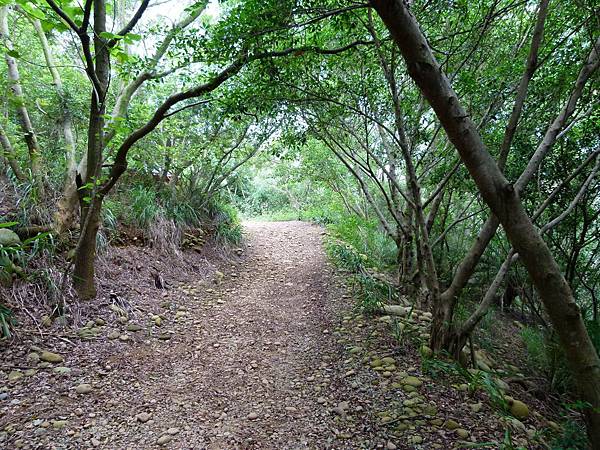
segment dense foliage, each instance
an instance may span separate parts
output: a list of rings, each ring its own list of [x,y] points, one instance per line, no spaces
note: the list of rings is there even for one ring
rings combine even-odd
[[[576,385],[547,303],[530,277],[531,267],[521,263],[509,225],[490,211],[488,193],[446,132],[448,125],[431,106],[424,86],[415,82],[419,70],[379,17],[382,8],[344,1],[192,1],[175,16],[146,1],[48,1],[0,0],[0,52],[5,62],[0,69],[2,169],[1,228],[14,230],[22,239],[17,243],[0,234],[0,278],[5,285],[28,278],[27,265],[43,245],[48,264],[66,264],[80,298],[94,298],[95,252],[112,244],[122,230],[139,229],[156,248],[178,249],[190,229],[211,229],[220,240],[239,244],[242,238],[238,215],[266,220],[310,220],[328,227],[328,251],[358,287],[363,307],[373,312],[386,303],[408,302],[434,311],[430,347],[458,358],[467,342],[496,310],[509,311],[526,326],[522,333],[533,367],[546,373],[553,388],[566,393]],[[414,1],[410,6],[440,66],[485,145],[543,237],[578,306],[590,337],[576,337],[595,346],[593,368],[600,349],[600,201],[600,107],[598,103],[599,28],[598,9],[592,2],[564,2],[497,0],[477,2]],[[0,330],[8,335],[12,311],[0,304]],[[485,179],[492,172],[478,165]]]

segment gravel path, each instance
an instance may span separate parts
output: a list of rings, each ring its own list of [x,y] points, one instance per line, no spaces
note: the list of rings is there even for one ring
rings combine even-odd
[[[245,249],[225,261],[190,251],[179,258],[160,259],[146,247],[115,248],[103,261],[103,280],[103,294],[94,302],[73,310],[77,326],[38,328],[20,325],[17,339],[0,349],[0,448],[5,449],[277,449],[425,449],[464,448],[486,441],[485,448],[500,448],[508,426],[513,430],[513,444],[531,449],[546,447],[530,440],[547,422],[536,410],[524,423],[495,413],[483,389],[472,393],[463,381],[436,382],[423,372],[417,342],[427,342],[431,314],[414,309],[412,317],[404,320],[402,339],[397,339],[398,323],[390,316],[368,317],[353,309],[351,296],[324,256],[321,228],[301,222],[246,223]],[[154,283],[156,273],[164,274],[168,290],[157,289]],[[543,406],[528,396],[528,403],[541,411]],[[524,394],[511,388],[512,395]]]
[[[95,339],[77,342],[74,349],[61,340],[57,345],[42,341],[22,351],[14,350],[4,360],[11,360],[18,374],[5,390],[0,409],[0,448],[89,448],[138,449],[162,446],[169,448],[343,448],[373,447],[371,427],[361,412],[369,403],[368,395],[345,377],[344,353],[331,332],[339,321],[338,310],[345,301],[337,292],[321,244],[323,229],[303,222],[246,223],[246,247],[242,256],[214,273],[214,278],[185,284],[133,306],[127,317],[119,317],[119,309],[106,309],[98,324],[87,325]],[[36,357],[44,348],[64,356],[64,362],[39,362]],[[36,367],[25,374],[19,365]]]

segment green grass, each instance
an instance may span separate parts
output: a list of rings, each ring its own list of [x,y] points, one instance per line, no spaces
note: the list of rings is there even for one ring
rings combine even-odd
[[[551,388],[560,392],[566,392],[570,390],[572,385],[572,381],[564,353],[555,335],[549,333],[549,331],[531,327],[525,327],[521,332],[521,336],[526,347],[529,366],[536,371],[544,373],[550,382]]]
[[[348,280],[354,291],[354,296],[363,310],[368,313],[375,311],[384,303],[394,302],[396,294],[393,288],[387,284],[373,277],[366,269],[365,264],[368,260],[367,256],[358,252],[352,245],[331,237],[326,244],[326,251],[331,260],[341,269],[348,273]]]
[[[283,209],[281,210],[273,211],[269,212],[256,216],[243,216],[245,218],[253,220],[269,222],[286,221],[298,220],[301,219],[301,215],[298,214],[298,212],[290,209]]]
[[[216,223],[216,231],[217,239],[222,243],[239,245],[241,243],[243,236],[243,229],[236,209],[231,205],[219,203],[215,203],[211,205],[215,223]]]
[[[11,327],[16,324],[16,319],[14,318],[14,314],[12,310],[6,306],[0,303],[0,338],[11,338]]]
[[[152,190],[143,186],[136,186],[131,191],[131,208],[127,218],[130,222],[135,224],[142,228],[148,228],[153,220],[156,218],[160,211],[160,207],[157,202],[156,193]]]

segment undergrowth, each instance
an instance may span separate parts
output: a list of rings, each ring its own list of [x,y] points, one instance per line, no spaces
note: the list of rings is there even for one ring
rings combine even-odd
[[[230,205],[220,202],[218,198],[207,198],[201,193],[186,190],[182,188],[164,189],[159,189],[151,185],[139,184],[127,192],[120,192],[105,201],[103,211],[103,225],[109,234],[114,234],[121,223],[143,230],[154,247],[169,251],[176,251],[180,246],[182,237],[186,230],[193,228],[204,228],[214,230],[218,242],[229,244],[239,244],[242,238],[242,227],[236,210]]]
[[[470,371],[452,359],[448,355],[446,360],[438,358],[422,358],[422,370],[433,378],[448,378],[463,381],[468,385],[469,391],[474,392],[478,390],[482,390],[487,393],[491,405],[505,414],[508,410],[508,404],[502,391],[489,373],[484,371],[478,371],[474,372]]]
[[[572,380],[565,356],[564,352],[561,347],[555,334],[547,330],[531,327],[525,327],[521,332],[521,336],[527,351],[527,362],[530,367],[535,370],[545,374],[550,383],[552,389],[561,392],[568,392],[572,385]]]
[[[34,281],[44,270],[30,270],[31,263],[36,259],[42,258],[46,255],[52,253],[55,246],[49,233],[40,233],[35,236],[27,239],[23,241],[17,240],[13,243],[5,245],[0,245],[0,286],[4,289],[10,289],[17,279],[24,279],[28,281]],[[8,338],[11,334],[11,327],[17,323],[10,305],[4,300],[4,296],[0,291],[0,338]],[[16,222],[5,222],[0,224],[0,228],[10,228],[19,224]]]
[[[394,242],[381,231],[378,224],[374,221],[366,220],[356,216],[346,216],[338,217],[335,222],[330,223],[327,228],[331,236],[346,243],[362,255],[364,265],[379,270],[388,270],[395,267],[396,261],[397,250]]]
[[[393,302],[396,296],[394,289],[389,285],[374,277],[372,273],[367,270],[365,264],[368,260],[366,255],[358,252],[353,246],[338,239],[330,238],[326,244],[326,250],[329,256],[339,268],[346,272],[348,276],[348,280],[352,287],[357,301],[359,305],[365,312],[370,313],[375,311],[380,308],[382,304]]]

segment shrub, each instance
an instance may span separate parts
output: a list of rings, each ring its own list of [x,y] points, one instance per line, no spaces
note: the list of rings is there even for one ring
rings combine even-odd
[[[216,235],[218,240],[224,243],[239,244],[242,239],[242,227],[236,210],[230,205],[218,203],[214,203],[212,206],[213,219],[216,225]]]
[[[0,286],[10,287],[16,278],[24,278],[31,279],[35,275],[36,271],[26,271],[26,269],[34,258],[48,254],[54,249],[50,233],[40,233],[34,237],[21,241],[16,237],[13,242],[5,242],[5,245],[0,244]],[[7,304],[3,303],[4,294],[0,293],[0,337],[10,337],[10,327],[16,323],[13,312]],[[16,222],[0,223],[0,228],[9,228],[17,224]],[[44,273],[38,270],[37,273]],[[12,236],[9,240],[13,241]]]
[[[355,294],[361,308],[368,312],[372,312],[378,309],[383,303],[392,302],[396,295],[394,290],[391,286],[376,278],[365,268],[365,263],[368,259],[366,255],[360,253],[351,245],[342,241],[334,239],[329,239],[326,245],[327,253],[337,266],[349,273],[349,280],[356,291]]]
[[[129,222],[137,225],[142,228],[148,228],[153,220],[156,218],[160,210],[154,190],[141,186],[135,186],[131,191],[131,207],[129,215],[127,218]]]
[[[397,253],[395,243],[380,230],[378,223],[374,220],[368,220],[355,216],[343,215],[328,226],[328,229],[333,236],[349,244],[361,254],[367,255],[366,265],[371,267],[388,268],[395,266],[396,258]]]
[[[584,426],[580,423],[571,419],[568,419],[562,423],[560,434],[552,440],[550,448],[553,450],[569,450],[584,449],[588,447],[587,435]]]
[[[521,335],[527,349],[528,361],[531,367],[545,374],[549,381],[552,389],[562,392],[568,391],[572,382],[564,353],[559,343],[555,334],[549,331],[528,327],[522,329]]]

